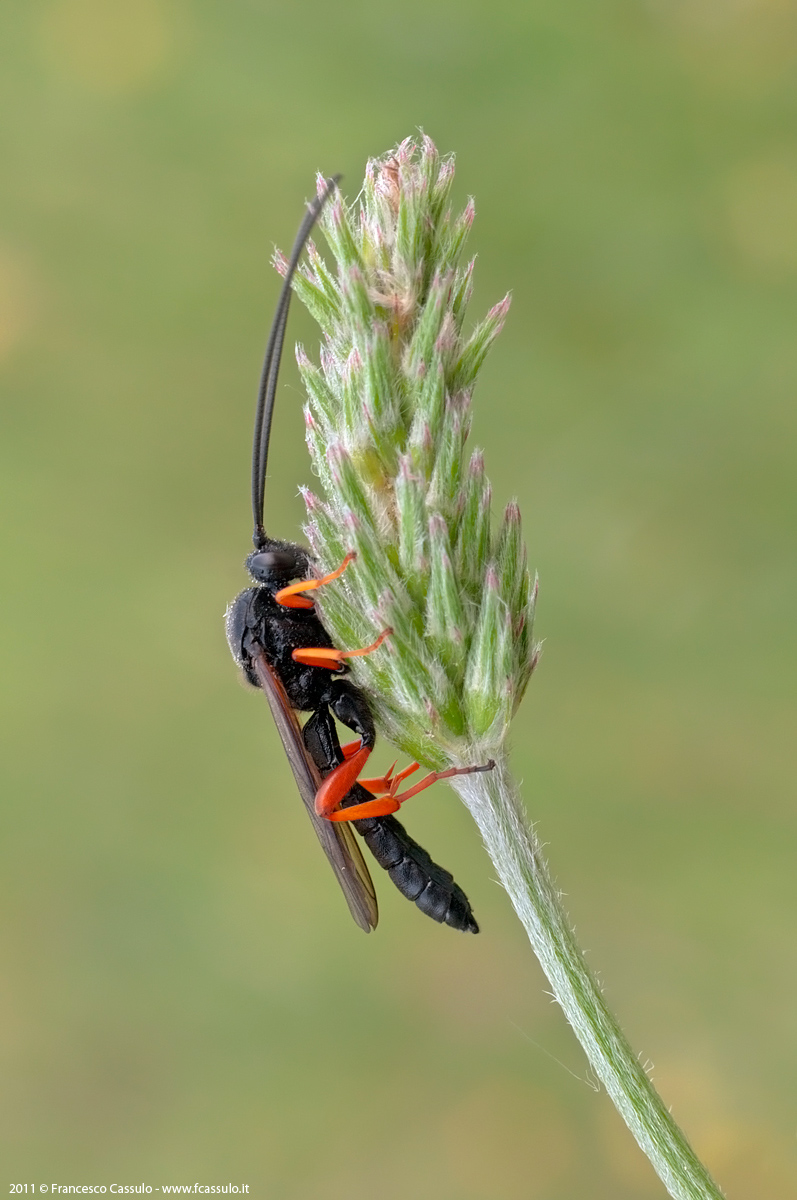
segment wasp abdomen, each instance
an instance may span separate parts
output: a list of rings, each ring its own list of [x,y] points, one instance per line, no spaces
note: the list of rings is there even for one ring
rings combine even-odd
[[[477,933],[479,929],[468,899],[449,871],[434,862],[426,850],[417,843],[394,816],[386,816],[361,820],[353,822],[375,859],[388,873],[393,883],[404,896],[413,901],[422,912],[439,923],[444,923],[458,930]]]

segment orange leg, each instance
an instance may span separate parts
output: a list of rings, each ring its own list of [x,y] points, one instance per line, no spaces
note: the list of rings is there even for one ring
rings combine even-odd
[[[376,650],[389,635],[394,631],[388,626],[372,644],[364,648],[346,651],[327,647],[304,647],[293,650],[291,659],[301,664],[327,668],[334,671],[339,669],[345,659],[353,657],[364,656]]]
[[[361,745],[359,750],[336,767],[325,778],[315,797],[315,811],[319,816],[330,817],[357,780],[359,773],[363,769],[371,751],[369,747]]]
[[[365,779],[360,777],[357,782],[368,791],[377,796],[390,793],[396,789],[396,785],[410,774],[419,769],[419,764],[415,763],[411,764],[396,777],[392,776],[397,762],[395,762],[383,777]]]
[[[283,606],[308,609],[313,608],[313,601],[300,594],[301,593],[314,590],[340,577],[350,562],[356,558],[356,552],[350,550],[345,557],[340,567],[329,574],[319,579],[299,581],[282,589],[275,594],[276,601]]]
[[[359,778],[357,782],[375,795],[380,795],[388,791],[393,777],[392,773],[396,765],[396,762],[384,776],[370,779]],[[348,760],[358,753],[362,746],[362,739],[358,739],[342,746],[341,750],[344,760]],[[418,766],[414,766],[403,772],[401,777],[412,772]]]
[[[371,752],[369,747],[361,746],[359,750],[333,770],[325,779],[315,798],[315,808],[318,815],[332,821],[342,822],[385,815],[396,812],[405,801],[418,794],[437,781],[459,775],[490,770],[495,766],[493,759],[484,765],[449,769],[431,772],[418,783],[402,792],[398,791],[400,785],[407,776],[419,768],[417,763],[413,763],[393,777],[393,767],[382,779],[358,781],[369,790],[376,790],[380,784],[387,785],[382,789],[386,794],[365,802],[342,809],[337,807],[356,782]]]

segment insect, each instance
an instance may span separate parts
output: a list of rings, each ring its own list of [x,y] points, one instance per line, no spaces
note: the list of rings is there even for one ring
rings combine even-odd
[[[332,177],[309,208],[301,224],[288,263],[266,349],[257,402],[252,459],[253,551],[245,561],[253,584],[238,595],[227,610],[226,625],[229,648],[248,681],[265,693],[306,810],[344,893],[355,922],[368,933],[377,925],[378,911],[373,883],[352,830],[353,826],[400,891],[432,919],[464,931],[479,932],[468,898],[446,869],[439,867],[393,815],[404,801],[437,780],[458,774],[491,769],[494,764],[432,772],[414,786],[400,790],[407,776],[418,768],[418,764],[376,779],[359,778],[376,740],[374,720],[366,695],[349,679],[346,658],[376,652],[393,631],[385,629],[370,647],[339,651],[333,644],[308,593],[333,584],[355,556],[350,551],[339,568],[323,578],[315,577],[311,557],[301,546],[266,535],[264,521],[265,478],[278,374],[291,296],[291,281],[311,230],[340,177]],[[334,719],[354,731],[358,740],[341,747]],[[302,728],[297,712],[311,713]]]

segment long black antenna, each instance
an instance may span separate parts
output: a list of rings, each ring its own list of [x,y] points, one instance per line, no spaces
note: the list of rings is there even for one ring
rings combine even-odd
[[[281,358],[291,297],[291,283],[304,247],[325,203],[342,177],[337,175],[327,179],[324,191],[310,204],[298,231],[285,274],[266,348],[259,388],[254,429],[252,464],[252,501],[254,526],[253,541],[256,549],[261,549],[267,541],[264,525],[264,493],[270,434]]]

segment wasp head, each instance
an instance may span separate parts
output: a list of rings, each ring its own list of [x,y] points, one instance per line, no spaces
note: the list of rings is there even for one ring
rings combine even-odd
[[[278,590],[292,580],[306,575],[309,568],[308,556],[305,550],[292,543],[269,539],[262,547],[248,556],[245,565],[253,580],[271,589]]]

